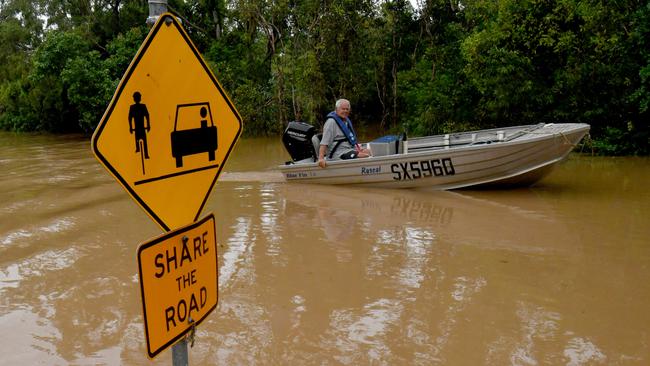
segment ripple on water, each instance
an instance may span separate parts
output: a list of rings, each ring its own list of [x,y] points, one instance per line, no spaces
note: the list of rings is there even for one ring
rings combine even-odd
[[[75,226],[75,220],[71,217],[64,217],[55,220],[49,224],[41,226],[37,226],[27,229],[20,229],[6,235],[0,242],[0,247],[8,247],[26,238],[42,239],[45,233],[49,234],[56,233],[60,233],[68,230]]]
[[[11,213],[18,212],[22,209],[26,207],[29,207],[33,202],[29,200],[23,200],[21,201],[13,202],[9,202],[9,204],[8,205],[4,207],[0,207],[0,213]]]
[[[226,251],[223,255],[223,263],[219,271],[219,288],[222,290],[230,285],[231,277],[237,272],[239,263],[244,261],[245,253],[250,249],[248,245],[253,239],[251,233],[251,226],[250,219],[246,218],[239,218],[238,223],[234,226],[235,231],[231,238],[228,241],[228,247]]]
[[[8,246],[22,239],[28,238],[33,236],[32,232],[25,230],[21,229],[16,231],[15,231],[6,235],[0,242],[0,246]]]
[[[69,175],[61,174],[63,175],[58,175],[52,176],[46,179],[47,184],[55,184],[59,183],[72,181],[78,178],[77,176]]]
[[[0,293],[7,288],[15,288],[19,286],[20,282],[34,277],[38,277],[50,272],[56,271],[70,267],[79,259],[80,255],[79,251],[75,248],[68,248],[60,250],[49,250],[25,259],[20,262],[14,263],[4,268],[0,268]]]
[[[565,357],[569,359],[567,366],[577,366],[590,364],[602,364],[606,361],[606,357],[595,344],[584,338],[577,337],[570,340],[563,353]]]
[[[34,365],[38,364],[57,365],[62,365],[67,363],[57,352],[57,348],[56,344],[61,341],[61,334],[56,327],[51,324],[49,320],[43,318],[29,308],[15,309],[7,314],[0,315],[0,329],[6,330],[0,333],[0,354],[2,354],[2,364],[11,365]]]

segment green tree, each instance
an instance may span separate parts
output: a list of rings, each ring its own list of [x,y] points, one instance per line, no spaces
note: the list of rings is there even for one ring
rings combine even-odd
[[[637,87],[630,98],[631,102],[638,106],[638,120],[632,127],[631,132],[632,148],[633,152],[645,155],[650,155],[650,1],[644,6],[640,6],[634,14],[632,18],[630,44],[631,49],[638,50],[638,68],[639,82]]]
[[[42,31],[42,24],[37,11],[38,3],[24,0],[13,0],[0,3],[0,128],[6,129],[19,130],[33,118],[27,105],[29,105],[29,86],[28,76],[31,67],[30,56],[39,44]]]
[[[284,39],[283,47],[277,58],[278,73],[284,77],[285,83],[280,87],[284,89],[284,104],[289,111],[287,119],[305,121],[315,124],[322,122],[322,114],[327,101],[327,80],[322,67],[321,61],[325,54],[324,40],[320,36],[322,14],[325,5],[321,1],[310,0],[301,2],[293,2],[290,6],[287,22],[287,33],[292,36]]]
[[[111,79],[116,83],[119,81],[128,67],[148,33],[148,29],[143,25],[135,27],[124,33],[119,34],[109,42],[105,49],[108,56],[104,61],[109,72]]]
[[[61,32],[50,31],[46,36],[44,41],[35,52],[33,59],[33,68],[29,78],[31,85],[30,93],[32,102],[31,106],[34,110],[37,118],[27,129],[43,129],[51,131],[64,132],[74,131],[78,129],[79,111],[74,109],[68,96],[69,84],[61,77],[64,71],[68,69],[68,64],[73,60],[86,57],[91,48],[89,42],[81,35],[75,31]]]
[[[606,145],[621,147],[609,149],[609,153],[629,153],[635,149],[631,139],[645,123],[636,106],[630,102],[632,96],[642,88],[639,84],[639,53],[648,47],[639,47],[640,38],[633,33],[643,16],[642,1],[619,1],[614,3],[594,0],[588,1],[566,0],[561,1],[541,0],[491,2],[468,1],[466,15],[474,30],[463,42],[466,76],[480,94],[477,115],[488,124],[516,124],[542,121],[579,122],[590,123],[593,136],[610,136]]]
[[[456,131],[479,126],[480,119],[477,119],[476,106],[478,97],[476,90],[468,81],[463,69],[465,63],[462,56],[460,46],[468,31],[464,12],[455,7],[453,3],[445,0],[426,1],[420,12],[419,23],[418,40],[413,52],[415,62],[413,66],[400,72],[398,86],[401,91],[401,128],[416,135],[425,135]]]
[[[81,130],[85,132],[92,132],[97,125],[109,100],[115,89],[116,85],[110,77],[110,73],[104,62],[101,60],[100,55],[97,51],[91,51],[83,55],[69,60],[61,73],[61,80],[67,93],[66,95],[72,108],[78,113],[78,125]]]
[[[264,1],[260,0],[169,0],[169,9],[183,19],[185,28],[242,114],[248,135],[278,134],[289,120],[302,120],[319,126],[337,98],[346,97],[352,101],[355,122],[361,131],[402,132],[419,135],[460,130],[546,121],[590,123],[596,148],[608,154],[650,154],[648,106],[650,99],[650,4],[643,0],[623,0],[612,2],[601,0],[510,0],[420,1],[416,10],[405,0]],[[114,89],[148,31],[144,23],[148,13],[147,0],[5,0],[0,3],[0,128],[17,130],[90,131],[95,127]]]
[[[234,9],[229,19],[232,27],[228,32],[224,32],[220,38],[212,43],[205,54],[206,59],[213,65],[213,71],[237,106],[246,123],[245,133],[260,135],[270,132],[277,133],[273,126],[275,121],[273,96],[270,82],[271,76],[271,58],[267,56],[267,42],[258,29],[258,10],[252,2],[241,5],[245,7]]]

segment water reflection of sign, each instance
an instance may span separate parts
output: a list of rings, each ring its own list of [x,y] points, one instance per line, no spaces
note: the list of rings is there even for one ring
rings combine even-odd
[[[152,358],[185,335],[192,327],[200,323],[217,306],[218,292],[217,251],[214,215],[210,215],[200,221],[164,235],[139,246],[138,251],[138,261],[148,355]]]
[[[216,181],[242,130],[241,118],[216,79],[176,19],[170,14],[163,14],[153,27],[125,74],[92,138],[93,150],[98,159],[152,218],[166,231],[194,221],[198,218]]]

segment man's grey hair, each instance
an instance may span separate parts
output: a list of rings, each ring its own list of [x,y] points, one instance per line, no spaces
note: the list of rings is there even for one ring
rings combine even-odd
[[[341,98],[336,101],[335,106],[336,109],[340,108],[343,103],[346,102],[347,102],[349,106],[350,104],[349,100]]]

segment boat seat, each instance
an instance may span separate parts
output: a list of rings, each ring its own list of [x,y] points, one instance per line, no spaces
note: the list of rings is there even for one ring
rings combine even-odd
[[[318,158],[320,146],[320,141],[322,137],[322,134],[316,134],[312,136],[312,139],[311,139],[314,150],[314,160],[315,162],[318,161]]]

